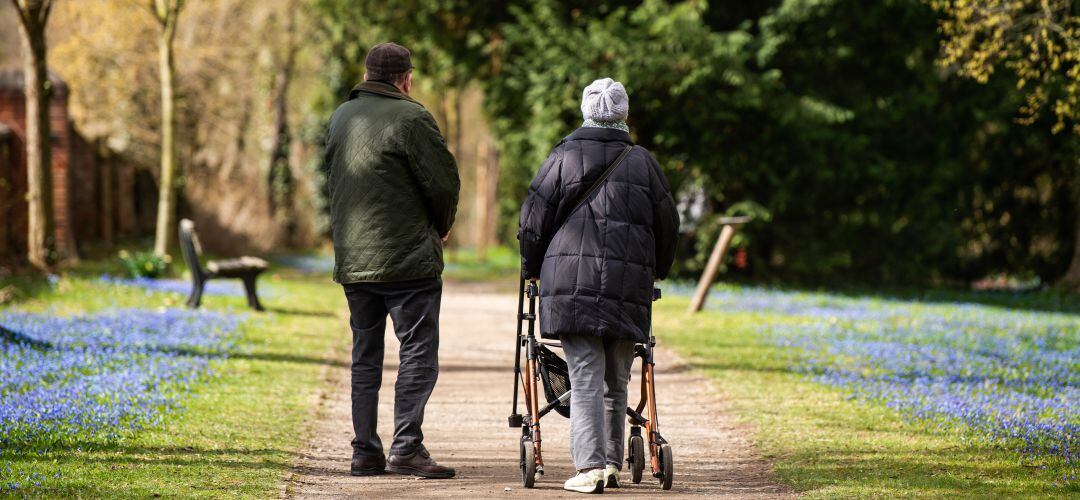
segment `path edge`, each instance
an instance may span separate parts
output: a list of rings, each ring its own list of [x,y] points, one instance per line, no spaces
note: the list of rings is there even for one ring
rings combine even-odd
[[[335,376],[332,371],[336,368],[333,363],[326,363],[319,374],[319,388],[311,394],[308,411],[305,416],[298,445],[292,451],[293,459],[287,470],[281,474],[278,498],[285,499],[294,497],[297,493],[294,489],[300,476],[299,468],[304,460],[303,456],[316,431],[317,424],[321,421],[319,417],[324,410],[331,390],[334,386]],[[335,342],[327,349],[326,356],[328,360],[345,360],[341,354],[339,345]],[[337,316],[339,320],[343,321],[347,318],[339,312]],[[350,328],[346,328],[346,333],[351,334]]]

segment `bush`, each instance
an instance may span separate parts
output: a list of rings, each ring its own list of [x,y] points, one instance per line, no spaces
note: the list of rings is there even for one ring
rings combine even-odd
[[[167,273],[171,259],[168,255],[160,256],[152,252],[142,252],[130,253],[126,251],[120,251],[119,257],[127,274],[132,278],[150,278],[154,279],[162,277]]]

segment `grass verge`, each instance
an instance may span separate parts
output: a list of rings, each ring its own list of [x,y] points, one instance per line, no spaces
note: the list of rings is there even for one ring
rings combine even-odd
[[[728,312],[706,311],[690,317],[686,312],[688,299],[676,296],[657,303],[655,326],[660,342],[679,351],[687,360],[710,376],[745,424],[752,426],[760,452],[773,463],[778,478],[809,498],[980,497],[984,498],[1059,497],[1076,494],[1075,484],[1061,486],[1063,471],[1060,464],[1033,462],[1007,449],[971,442],[962,435],[935,431],[929,425],[904,420],[895,412],[882,406],[851,401],[843,392],[811,382],[790,368],[791,357],[780,347],[765,342],[758,330],[761,325],[786,321],[783,317],[755,312]]]
[[[520,274],[520,260],[516,249],[503,246],[495,246],[487,249],[484,255],[479,255],[474,249],[464,248],[447,250],[445,254],[446,265],[443,275],[444,280],[451,280],[463,282],[483,282],[506,281],[508,277],[514,277]]]
[[[240,350],[216,365],[215,375],[182,400],[183,409],[165,416],[161,425],[124,435],[120,440],[108,444],[82,443],[75,437],[63,449],[0,449],[0,494],[34,497],[275,497],[304,437],[302,428],[324,368],[345,369],[328,357],[332,345],[346,341],[345,324],[339,316],[344,304],[339,289],[324,278],[272,273],[260,281],[268,313],[252,313],[241,329]],[[147,292],[133,287],[103,285],[96,277],[101,270],[92,265],[66,273],[53,285],[25,284],[27,298],[11,307],[32,311],[54,311],[59,314],[91,311],[115,307],[178,307],[184,298],[176,294]],[[242,297],[204,297],[204,307],[246,313]]]

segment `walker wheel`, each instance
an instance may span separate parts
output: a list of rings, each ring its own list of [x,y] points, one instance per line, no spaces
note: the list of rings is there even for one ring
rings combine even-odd
[[[644,444],[642,436],[638,435],[631,435],[629,441],[627,462],[631,473],[631,479],[634,484],[640,483],[645,465],[645,459]]]
[[[661,472],[659,478],[663,490],[670,490],[672,486],[673,474],[673,460],[671,448],[669,444],[664,444],[660,446],[659,453],[659,457],[661,464]]]
[[[536,464],[535,448],[531,439],[529,436],[522,436],[520,440],[520,459],[521,479],[522,485],[526,488],[534,488],[537,469]]]

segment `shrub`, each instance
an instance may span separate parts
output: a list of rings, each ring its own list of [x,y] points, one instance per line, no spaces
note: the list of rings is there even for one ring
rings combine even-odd
[[[167,272],[171,259],[168,255],[160,256],[152,252],[142,252],[130,253],[126,251],[120,251],[119,257],[127,274],[133,278],[150,278],[155,279],[164,276]]]

